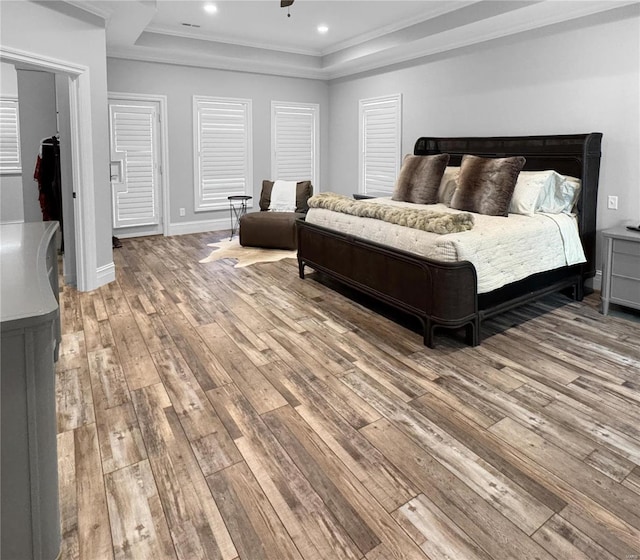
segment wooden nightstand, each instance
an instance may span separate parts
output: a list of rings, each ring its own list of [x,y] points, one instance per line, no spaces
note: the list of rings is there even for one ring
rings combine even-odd
[[[640,310],[640,233],[631,231],[621,226],[602,231],[604,244],[603,250],[602,293],[602,312],[605,316],[608,312],[610,302]]]

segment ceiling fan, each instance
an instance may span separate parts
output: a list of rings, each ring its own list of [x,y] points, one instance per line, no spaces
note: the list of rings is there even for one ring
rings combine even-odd
[[[289,12],[289,8],[294,2],[294,0],[281,0],[280,4],[281,8],[288,8],[287,15],[287,17],[291,17],[290,10]]]

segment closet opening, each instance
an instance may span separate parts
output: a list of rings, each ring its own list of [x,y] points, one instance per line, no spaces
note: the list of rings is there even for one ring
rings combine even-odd
[[[40,70],[25,69],[15,65],[13,75],[3,67],[3,78],[14,78],[17,95],[19,146],[21,165],[21,188],[11,192],[13,215],[8,211],[3,213],[3,222],[20,221],[29,222],[58,221],[60,225],[57,244],[58,250],[62,255],[62,268],[65,284],[77,285],[75,230],[73,199],[73,175],[71,161],[69,79],[67,75]],[[3,79],[2,89],[10,88],[9,80]]]
[[[39,152],[40,143],[45,139],[55,137],[59,139],[61,182],[61,199],[64,234],[64,246],[63,273],[67,283],[76,284],[78,291],[91,291],[100,285],[96,254],[96,234],[93,217],[94,213],[92,131],[90,114],[91,96],[88,68],[37,54],[0,46],[0,63],[13,65],[16,71],[32,78],[53,80],[54,98],[54,121],[53,132],[48,131],[37,137],[36,145],[30,148],[31,155],[22,164],[22,178],[27,179],[31,173],[31,188],[36,191],[38,186],[32,179],[35,168],[35,153]],[[29,196],[29,208],[23,200],[21,205],[15,204],[17,189],[14,181],[13,188],[6,190],[11,193],[14,211],[18,205],[24,209],[18,219],[8,220],[3,212],[2,221],[42,221],[39,195],[35,198],[37,206],[33,206],[33,191]],[[21,88],[16,93],[19,104],[23,93],[28,90]],[[24,197],[24,187],[19,192]],[[21,137],[21,153],[24,142]]]

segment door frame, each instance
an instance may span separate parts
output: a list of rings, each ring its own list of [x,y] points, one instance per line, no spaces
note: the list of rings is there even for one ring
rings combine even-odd
[[[155,94],[139,94],[107,91],[107,96],[108,104],[114,99],[116,100],[148,102],[156,102],[159,106],[159,117],[158,138],[160,145],[158,152],[160,170],[159,179],[159,183],[162,199],[162,233],[165,237],[169,235],[170,210],[170,204],[168,182],[169,168],[167,122],[167,96]]]
[[[77,290],[82,291],[91,291],[108,281],[111,275],[97,269],[95,214],[93,140],[93,131],[91,121],[91,96],[90,73],[88,67],[25,51],[0,45],[0,60],[31,69],[48,71],[57,74],[67,75],[69,79],[69,96],[71,131],[71,156],[73,172],[74,212],[76,251]]]

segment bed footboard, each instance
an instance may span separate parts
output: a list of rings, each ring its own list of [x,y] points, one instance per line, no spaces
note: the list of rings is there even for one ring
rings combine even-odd
[[[463,327],[467,328],[467,342],[474,346],[480,344],[480,320],[478,308],[476,269],[469,262],[445,263],[424,258],[367,241],[298,220],[298,260],[300,277],[304,279],[304,269],[306,265],[366,294],[419,318],[423,325],[425,346],[433,347],[434,328],[439,327],[457,329]]]

